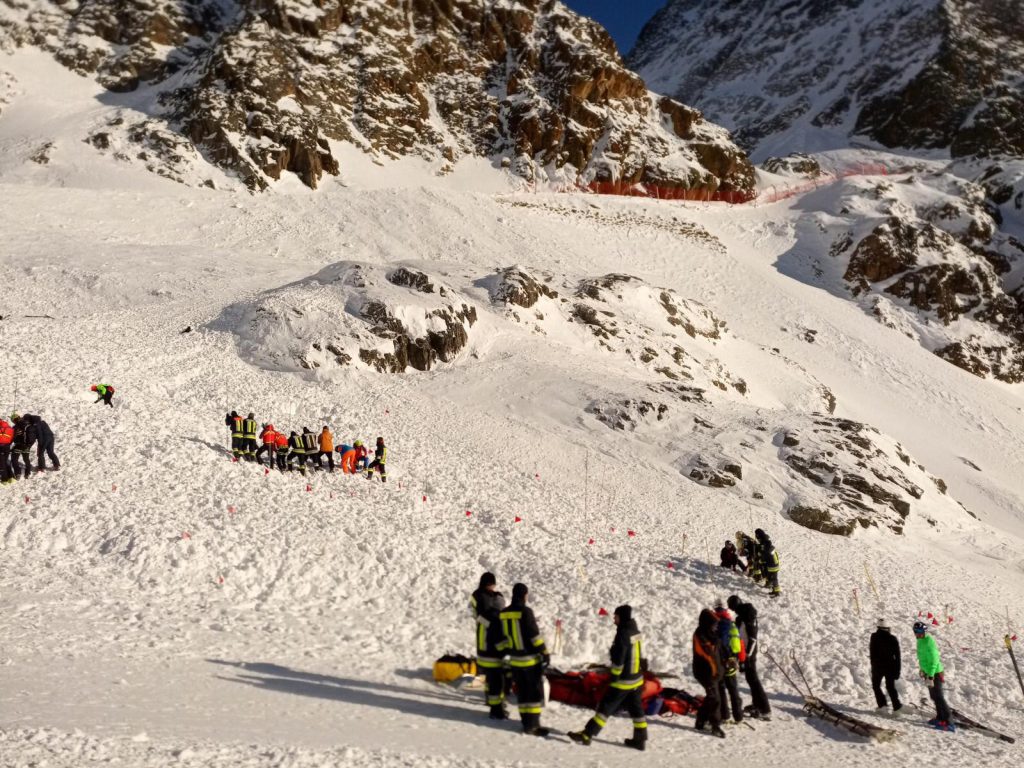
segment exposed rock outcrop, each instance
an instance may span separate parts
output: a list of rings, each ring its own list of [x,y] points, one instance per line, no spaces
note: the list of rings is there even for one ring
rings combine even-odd
[[[706,122],[696,110],[648,92],[643,80],[625,67],[605,29],[552,0],[465,0],[382,2],[378,0],[191,0],[82,0],[72,3],[7,3],[6,30],[15,44],[41,46],[78,73],[92,75],[113,95],[149,88],[157,103],[152,118],[186,138],[205,158],[232,173],[251,189],[261,189],[290,172],[312,187],[341,169],[331,142],[349,142],[381,158],[418,155],[435,163],[439,172],[447,172],[460,157],[487,156],[527,180],[553,178],[574,183],[619,181],[714,192],[750,191],[754,184],[753,167],[724,130]],[[183,180],[184,172],[171,162],[166,175]]]

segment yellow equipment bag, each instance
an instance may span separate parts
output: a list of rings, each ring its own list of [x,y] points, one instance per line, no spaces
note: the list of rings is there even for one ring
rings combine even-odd
[[[453,681],[464,675],[477,675],[475,658],[447,653],[433,663],[433,676],[435,681],[446,683]]]

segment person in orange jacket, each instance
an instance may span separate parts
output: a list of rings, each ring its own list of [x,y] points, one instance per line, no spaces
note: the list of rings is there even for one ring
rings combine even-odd
[[[328,471],[333,472],[335,468],[333,456],[334,446],[333,435],[326,424],[319,437],[319,452],[316,456],[316,464],[318,468],[323,468],[322,458],[326,455],[328,462]]]
[[[356,448],[353,446],[345,445],[338,448],[341,455],[341,468],[343,473],[350,474],[355,474]]]
[[[289,443],[288,436],[282,431],[275,431],[275,450],[277,457],[277,467],[279,471],[286,471],[287,467],[287,462],[289,451]]]
[[[15,481],[10,462],[10,455],[14,437],[14,427],[4,419],[0,418],[0,483],[5,484],[9,484]]]
[[[275,463],[275,453],[277,441],[277,433],[274,428],[273,424],[264,424],[260,437],[261,445],[256,452],[256,462],[262,466],[262,455],[267,452],[269,466],[273,467]]]

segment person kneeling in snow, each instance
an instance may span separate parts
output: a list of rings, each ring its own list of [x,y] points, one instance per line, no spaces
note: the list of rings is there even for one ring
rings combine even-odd
[[[633,737],[623,740],[626,746],[644,751],[647,739],[647,724],[641,697],[644,681],[642,658],[642,637],[632,616],[631,606],[627,604],[614,609],[614,620],[617,629],[610,651],[612,680],[594,715],[586,724],[582,731],[566,734],[574,741],[586,746],[605,726],[609,717],[620,709],[625,708],[633,721]]]
[[[723,548],[720,554],[720,566],[735,571],[738,569],[742,572],[746,572],[746,566],[739,557],[734,543],[730,540],[726,540]]]

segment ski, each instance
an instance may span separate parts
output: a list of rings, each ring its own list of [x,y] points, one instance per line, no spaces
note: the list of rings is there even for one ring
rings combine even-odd
[[[1016,740],[1015,738],[997,731],[985,725],[974,720],[955,709],[951,709],[955,725],[964,729],[978,732],[1007,743],[1013,744]]]

